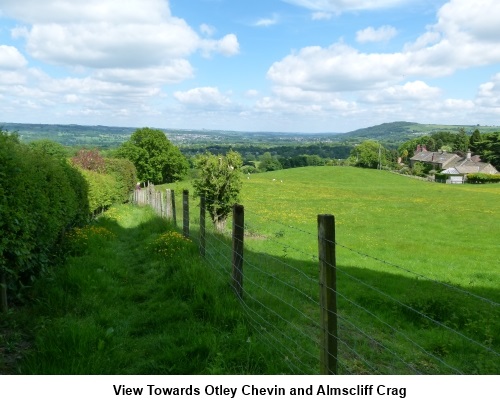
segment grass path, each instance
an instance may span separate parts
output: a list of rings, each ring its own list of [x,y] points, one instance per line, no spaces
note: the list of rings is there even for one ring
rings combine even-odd
[[[280,372],[265,358],[270,358],[264,349],[252,344],[249,331],[229,286],[206,268],[202,262],[194,258],[197,254],[196,247],[184,240],[166,222],[156,218],[150,210],[129,206],[123,206],[112,209],[94,224],[72,234],[74,255],[61,268],[56,268],[50,277],[37,284],[33,293],[34,307],[27,306],[12,314],[10,319],[3,319],[2,323],[15,324],[24,331],[23,336],[11,337],[12,348],[20,347],[20,340],[29,342],[29,346],[10,373],[31,374],[252,374]],[[157,248],[164,237],[176,238],[180,243],[166,243],[164,251]],[[168,249],[174,245],[184,250],[183,255],[171,255]]]

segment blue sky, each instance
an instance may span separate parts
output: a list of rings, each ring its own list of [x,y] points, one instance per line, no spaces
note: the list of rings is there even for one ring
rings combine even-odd
[[[195,129],[306,132],[343,132],[386,122],[404,120],[426,123],[500,125],[500,1],[494,0],[262,0],[0,0],[0,122],[52,123]]]

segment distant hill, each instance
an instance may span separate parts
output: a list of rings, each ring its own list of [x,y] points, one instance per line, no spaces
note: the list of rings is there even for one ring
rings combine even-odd
[[[352,142],[357,141],[361,142],[368,139],[376,140],[387,145],[397,145],[410,139],[442,131],[457,132],[462,128],[470,135],[476,128],[482,133],[500,131],[500,126],[460,125],[422,124],[411,122],[400,121],[398,122],[386,123],[345,133],[336,138]]]
[[[500,126],[455,125],[423,124],[401,121],[382,124],[345,133],[337,133],[333,131],[328,133],[297,133],[275,132],[262,132],[215,130],[163,129],[173,143],[181,147],[187,148],[196,146],[200,148],[217,145],[233,146],[250,144],[263,147],[278,146],[300,146],[321,143],[340,143],[345,146],[351,146],[369,139],[377,140],[389,148],[395,148],[407,140],[440,131],[456,132],[463,127],[469,135],[477,128],[483,133],[500,131]],[[10,131],[17,131],[23,142],[29,142],[41,139],[50,139],[64,145],[77,147],[82,146],[88,147],[111,148],[117,147],[130,138],[136,128],[129,127],[71,125],[26,124],[20,123],[0,123],[0,128]]]
[[[27,143],[42,139],[50,139],[66,146],[83,147],[114,148],[127,141],[137,128],[131,127],[95,126],[54,124],[40,124],[6,123],[0,122],[0,128],[12,132],[17,132],[23,142]],[[274,132],[251,132],[203,129],[199,130],[179,129],[169,129],[161,128],[175,145],[184,147],[195,146],[202,147],[212,145],[236,145],[257,144],[262,146],[293,145],[298,145],[314,143],[334,138],[337,134],[333,132],[322,134]]]

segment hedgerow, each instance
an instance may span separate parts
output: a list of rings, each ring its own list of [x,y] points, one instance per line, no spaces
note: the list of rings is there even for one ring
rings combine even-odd
[[[480,173],[477,173],[473,174],[468,174],[467,177],[467,182],[469,183],[476,184],[495,183],[499,183],[500,181],[500,174],[490,174]]]
[[[98,161],[101,163],[94,168],[88,164],[88,160],[75,159],[71,159],[71,163],[78,169],[85,179],[88,185],[88,199],[90,211],[93,215],[100,213],[114,204],[126,202],[136,182],[136,173],[134,165],[129,161],[125,159],[105,159],[100,157],[97,151],[92,151],[92,161]],[[87,154],[81,152],[76,156],[87,156]]]
[[[85,221],[89,215],[87,184],[82,175],[65,160],[51,156],[39,150],[35,150],[20,143],[16,135],[0,130],[0,267],[2,299],[1,304],[3,310],[7,310],[7,289],[19,291],[22,286],[28,284],[59,256],[58,247],[64,234],[68,229]]]
[[[116,188],[113,193],[116,197],[117,201],[121,203],[129,200],[131,190],[133,190],[137,180],[137,176],[135,167],[133,163],[127,159],[105,158],[105,169],[106,173],[114,176],[116,180]]]

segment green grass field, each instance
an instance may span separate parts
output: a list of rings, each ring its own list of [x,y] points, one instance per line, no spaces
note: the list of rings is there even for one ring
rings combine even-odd
[[[150,209],[126,205],[113,208],[89,227],[69,234],[68,245],[73,257],[33,288],[32,303],[1,320],[0,351],[4,354],[0,369],[3,373],[48,374],[314,374],[319,372],[320,326],[317,231],[317,214],[334,214],[336,219],[338,312],[339,318],[339,374],[500,374],[500,244],[500,185],[449,185],[425,182],[381,171],[341,167],[309,167],[245,176],[241,199],[245,209],[244,297],[238,302],[230,288],[231,246],[230,236],[207,232],[207,258],[200,259],[197,248],[199,208],[189,182],[160,186],[156,189],[172,188],[176,191],[178,228],[154,216]],[[183,188],[190,189],[191,243],[178,235],[182,225],[181,198]]]
[[[290,281],[297,289],[305,289],[317,297],[317,284],[312,286],[303,277],[292,275],[294,269],[299,269],[312,278],[317,278],[317,214],[335,214],[336,228],[339,304],[344,345],[342,373],[473,373],[499,372],[499,344],[500,258],[499,254],[500,186],[450,185],[426,182],[386,172],[345,167],[312,167],[252,175],[244,179],[242,202],[245,207],[246,247],[249,267],[255,271],[245,272],[249,290],[264,282],[255,269],[259,268]],[[255,288],[249,294],[257,294],[259,300],[276,299],[274,294],[258,295],[263,288]],[[317,317],[317,308],[306,302],[302,311]],[[178,196],[188,183],[173,185]],[[197,218],[197,208],[193,199],[191,218]],[[301,315],[294,322],[307,323],[310,319]],[[293,291],[284,293],[285,301],[294,295]],[[318,326],[314,325],[310,334],[318,334]]]
[[[489,289],[499,300],[500,292],[491,287],[500,285],[500,185],[449,185],[422,181],[393,174],[388,172],[347,167],[311,167],[256,174],[244,179],[242,202],[246,210],[246,223],[254,232],[268,237],[283,233],[287,243],[309,254],[317,254],[317,244],[316,239],[318,214],[333,214],[336,219],[336,242],[345,246],[438,280],[452,282],[467,288]],[[347,249],[338,248],[338,263],[342,265],[358,265],[365,260]],[[188,182],[164,186],[175,189],[178,200],[184,188],[193,190]],[[198,218],[197,200],[192,202],[191,217]],[[294,232],[293,227],[298,228],[306,233]],[[259,238],[249,244],[259,244]]]

